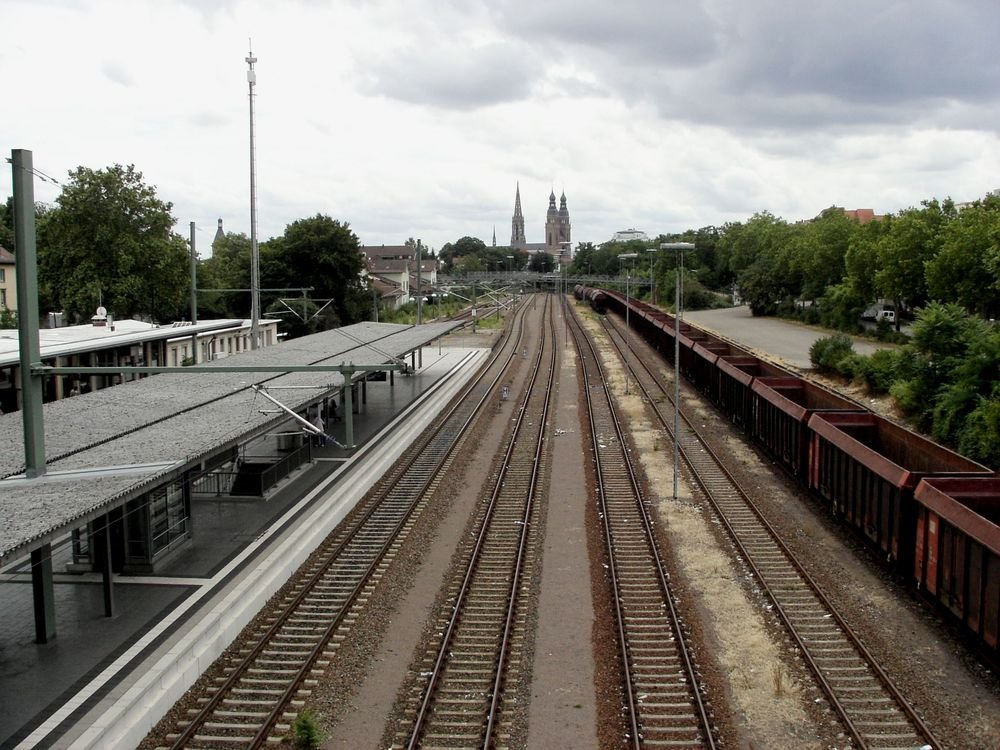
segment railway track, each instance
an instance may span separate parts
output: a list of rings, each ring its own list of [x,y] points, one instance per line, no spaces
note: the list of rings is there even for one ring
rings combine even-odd
[[[536,567],[542,511],[539,499],[547,474],[550,405],[553,401],[558,358],[552,307],[547,296],[543,312],[542,341],[537,351],[525,395],[514,407],[514,424],[491,494],[480,510],[473,534],[447,591],[447,611],[440,616],[434,630],[438,635],[419,664],[419,675],[405,707],[393,747],[488,747],[508,745],[518,706],[516,695],[527,672],[525,647],[526,629],[525,596],[532,587],[531,578]]]
[[[571,328],[584,373],[591,435],[596,463],[601,518],[609,561],[609,573],[623,667],[627,742],[632,747],[715,748],[715,738],[710,716],[700,691],[698,674],[687,645],[667,574],[655,540],[652,522],[644,500],[597,352],[573,314]]]
[[[926,746],[941,747],[930,731],[846,621],[840,615],[708,444],[681,407],[679,450],[696,488],[707,498],[790,635],[836,714],[856,745],[871,750],[912,750]],[[672,439],[673,393],[647,362],[647,352],[625,358],[626,338],[618,324],[604,319],[604,325],[614,346],[663,428]]]
[[[525,314],[523,307],[480,375],[397,461],[392,471],[378,481],[354,514],[321,545],[284,588],[284,593],[244,636],[246,643],[236,652],[222,656],[215,664],[215,677],[187,699],[195,705],[169,734],[154,741],[171,748],[255,748],[285,737],[298,711],[353,619],[384,573],[451,464],[457,447],[487,402],[491,402],[523,343]]]

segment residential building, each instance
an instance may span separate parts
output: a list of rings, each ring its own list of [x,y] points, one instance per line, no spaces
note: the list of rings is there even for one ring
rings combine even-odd
[[[14,255],[0,245],[0,311],[4,310],[17,311],[16,279],[16,267]]]

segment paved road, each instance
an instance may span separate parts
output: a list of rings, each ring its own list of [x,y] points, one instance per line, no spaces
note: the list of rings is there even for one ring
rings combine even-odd
[[[748,348],[767,353],[793,367],[804,369],[810,368],[809,349],[815,340],[833,334],[830,330],[771,317],[753,317],[748,306],[730,308],[685,312],[684,319],[739,343]],[[863,354],[870,354],[880,348],[890,348],[892,345],[854,338],[854,351]]]

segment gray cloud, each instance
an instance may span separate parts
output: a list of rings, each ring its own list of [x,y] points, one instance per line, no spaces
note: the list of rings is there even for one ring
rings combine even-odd
[[[939,123],[985,127],[981,106],[1000,103],[1000,68],[995,63],[995,50],[1000,48],[1000,29],[993,4],[984,0],[915,0],[874,6],[862,0],[816,0],[791,5],[784,0],[703,0],[694,4],[658,0],[627,0],[614,4],[553,0],[543,3],[501,0],[489,16],[495,29],[534,49],[539,59],[584,69],[594,78],[583,93],[612,91],[627,101],[653,101],[665,117],[726,126],[800,131],[819,127],[852,128],[860,124]],[[452,9],[465,5],[471,23],[480,4],[452,2]],[[580,95],[577,86],[556,84],[568,96]],[[965,112],[962,102],[976,105]]]
[[[229,127],[232,122],[232,118],[222,113],[204,110],[188,115],[188,121],[196,127],[210,129]]]
[[[578,0],[547,0],[543,2],[524,2],[520,0],[504,0],[495,7],[497,23],[500,28],[515,35],[538,39],[546,43],[550,54],[559,54],[564,48],[580,46],[603,50],[622,60],[644,64],[696,65],[712,58],[720,43],[720,26],[703,4],[670,2],[662,0],[620,0],[614,3],[599,2],[583,3]]]
[[[447,48],[437,47],[410,48],[371,63],[367,69],[367,79],[361,88],[365,93],[376,94],[407,102],[450,109],[466,110],[527,98],[537,71],[531,51],[522,49],[516,44],[456,45]]]
[[[102,64],[101,69],[102,73],[112,82],[125,87],[132,87],[134,83],[129,69],[122,63],[115,61],[107,61]]]

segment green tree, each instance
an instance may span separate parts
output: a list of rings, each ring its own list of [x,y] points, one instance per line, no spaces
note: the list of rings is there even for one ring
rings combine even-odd
[[[824,295],[829,288],[843,281],[845,274],[845,260],[851,240],[859,229],[858,223],[849,217],[839,207],[832,207],[823,211],[817,219],[802,226],[800,242],[798,246],[799,254],[794,261],[801,275],[802,283],[800,294],[802,299],[815,300]]]
[[[987,317],[996,317],[1000,310],[1000,277],[997,273],[997,260],[1000,256],[1000,197],[988,196],[986,200],[978,202],[960,212],[940,230],[940,251],[926,263],[926,286],[931,297],[939,300],[956,302],[972,312]]]
[[[452,243],[447,243],[440,249],[440,258],[442,265],[446,272],[450,272],[455,264],[456,259],[468,256],[474,256],[482,258],[487,254],[487,246],[482,240],[469,236],[465,236]]]
[[[879,296],[893,301],[897,310],[896,325],[898,332],[901,322],[901,312],[904,306],[912,308],[922,305],[928,298],[925,271],[926,264],[934,258],[939,248],[939,235],[943,226],[955,212],[953,203],[949,200],[942,204],[933,200],[924,202],[921,209],[906,209],[890,221],[888,232],[881,237],[878,247],[878,269],[875,275],[875,287]]]
[[[268,242],[261,250],[261,278],[263,287],[284,288],[313,287],[312,299],[332,301],[324,308],[322,330],[367,319],[371,311],[370,293],[361,279],[363,260],[358,239],[348,225],[323,214],[298,220],[287,226],[283,235]],[[262,306],[271,305],[278,295],[273,295],[267,303],[262,297]]]
[[[73,318],[89,318],[100,302],[118,317],[149,316],[163,321],[183,312],[189,293],[189,261],[186,241],[173,232],[172,204],[159,199],[154,188],[145,184],[141,173],[132,166],[115,165],[101,171],[82,167],[71,172],[53,210],[39,222],[38,235],[39,281],[52,303],[60,306]]]
[[[592,242],[583,242],[578,244],[570,269],[570,273],[577,274],[590,274],[592,271],[593,256],[598,251]]]
[[[554,271],[556,267],[556,263],[555,259],[551,254],[541,252],[532,254],[528,264],[528,270],[533,272],[548,273]]]
[[[6,201],[0,205],[0,246],[12,252],[14,251],[14,241],[13,220],[14,216],[13,201],[13,197],[8,197]]]
[[[218,289],[235,289],[250,290],[250,240],[245,234],[229,232],[212,243],[212,256],[199,262],[197,270],[197,284],[199,290]],[[249,290],[244,292],[198,292],[199,313],[208,316],[249,317],[251,304]]]
[[[918,311],[913,327],[911,342],[903,348],[904,355],[899,362],[898,379],[889,390],[922,431],[931,431],[935,421],[934,411],[942,389],[955,382],[955,373],[965,359],[972,343],[983,335],[984,321],[970,317],[962,307],[953,303],[941,304],[935,302]],[[965,409],[956,393],[949,397],[954,408]],[[940,414],[936,418],[941,421],[944,415]]]

